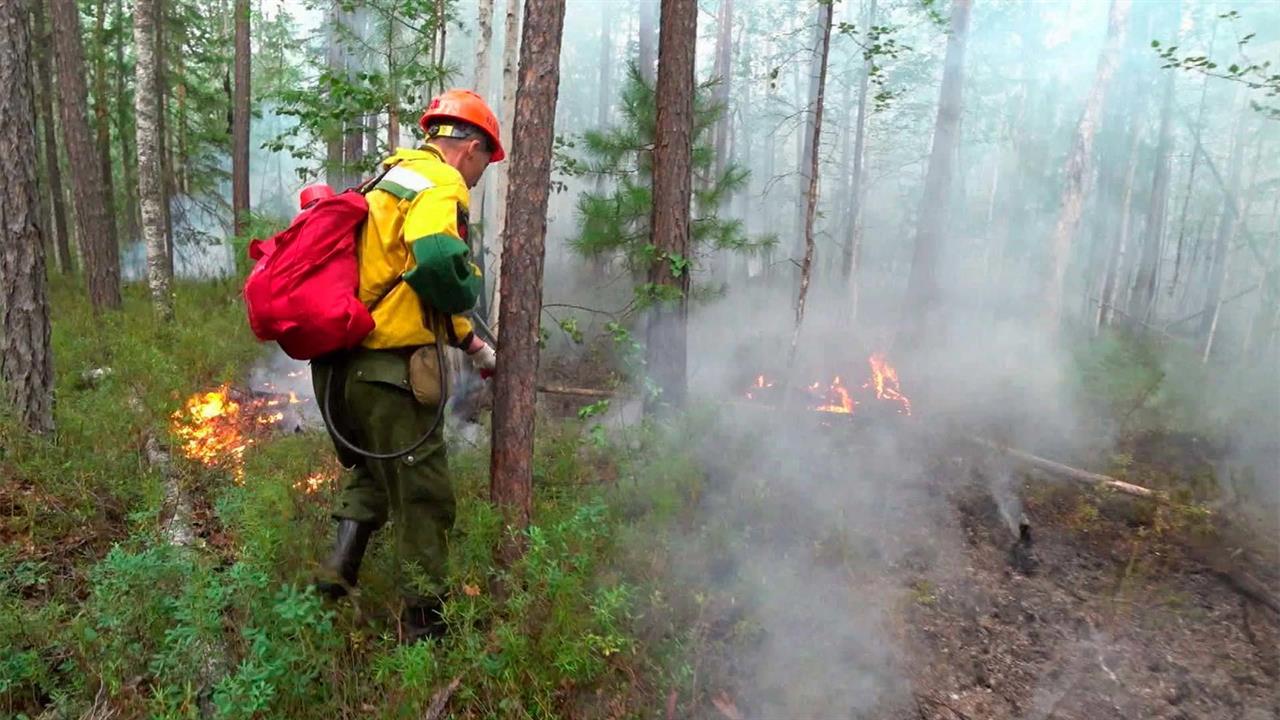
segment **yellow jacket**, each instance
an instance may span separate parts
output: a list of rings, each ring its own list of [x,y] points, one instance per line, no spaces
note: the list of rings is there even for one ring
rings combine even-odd
[[[445,161],[437,149],[428,146],[423,149],[402,149],[383,161],[383,166],[392,166],[368,194],[369,214],[362,231],[357,250],[359,265],[359,297],[371,310],[376,327],[361,344],[366,348],[383,349],[419,346],[437,342],[434,328],[444,328],[448,344],[464,347],[471,342],[473,329],[470,319],[464,313],[447,316],[431,308],[426,301],[402,276],[416,267],[414,244],[422,239],[424,245],[457,239],[465,244],[469,206],[469,191],[459,172]],[[480,270],[462,253],[466,267],[462,271],[480,278]]]

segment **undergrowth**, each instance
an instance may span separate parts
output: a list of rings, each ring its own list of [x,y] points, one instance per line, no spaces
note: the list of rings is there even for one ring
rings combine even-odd
[[[400,645],[392,552],[378,532],[355,597],[337,604],[322,602],[307,586],[329,541],[337,471],[327,439],[315,432],[276,438],[247,450],[240,483],[227,468],[210,468],[175,457],[174,469],[196,500],[200,535],[193,547],[172,547],[161,536],[162,479],[146,464],[144,446],[152,435],[166,442],[169,416],[194,392],[241,379],[263,350],[248,333],[234,284],[179,285],[177,320],[171,327],[153,322],[142,288],[127,288],[125,311],[96,318],[84,312],[80,288],[57,282],[54,290],[57,435],[36,440],[1,420],[0,562],[0,715],[7,717],[267,718],[420,717],[437,692],[459,678],[449,706],[453,717],[640,716],[683,676],[668,631],[683,624],[650,576],[629,565],[641,547],[662,548],[660,527],[693,503],[700,477],[684,432],[636,428],[620,439],[581,435],[579,423],[541,422],[536,453],[535,526],[528,529],[528,552],[515,566],[499,571],[493,557],[500,520],[487,502],[487,448],[457,447],[451,457],[460,512],[451,541],[447,637],[415,645]],[[298,481],[318,473],[327,480],[310,494]],[[96,380],[85,373],[110,368]]]

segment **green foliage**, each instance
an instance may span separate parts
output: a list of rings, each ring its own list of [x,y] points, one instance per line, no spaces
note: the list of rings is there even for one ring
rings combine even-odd
[[[330,21],[332,46],[312,53],[311,63],[315,81],[281,86],[273,98],[280,113],[297,121],[264,146],[271,151],[287,152],[294,158],[311,163],[298,169],[301,178],[318,174],[325,159],[325,144],[352,134],[366,134],[365,119],[385,114],[398,116],[402,128],[417,133],[415,119],[424,106],[432,88],[441,91],[456,71],[437,60],[439,29],[455,11],[452,2],[424,2],[420,0],[377,0],[373,2],[339,4],[344,22]],[[374,131],[378,150],[354,165],[324,169],[359,173],[369,171],[388,150],[385,134]],[[354,32],[351,26],[360,24],[356,18],[368,18],[368,31]],[[328,5],[313,4],[312,8],[330,12]],[[341,57],[341,65],[330,65],[329,60]]]
[[[651,242],[649,222],[653,206],[652,179],[652,149],[657,135],[655,91],[632,66],[621,94],[621,122],[613,127],[588,131],[581,136],[581,157],[569,156],[563,147],[577,148],[577,143],[563,144],[557,161],[564,173],[594,176],[602,180],[598,190],[582,192],[577,202],[578,231],[571,244],[585,257],[620,255],[633,273],[643,272],[656,260],[669,261],[673,276],[691,273],[696,268],[697,252],[706,249],[725,249],[755,253],[770,241],[747,239],[740,222],[720,217],[717,213],[724,203],[747,184],[748,172],[743,168],[731,165],[715,176],[714,151],[708,140],[709,132],[724,110],[714,104],[710,84],[699,85],[695,94],[692,162],[694,181],[691,229],[692,257],[657,257]],[[639,295],[651,301],[653,293],[641,288]]]
[[[1265,101],[1251,101],[1252,108],[1273,120],[1280,120],[1280,105],[1275,104],[1280,98],[1280,69],[1274,68],[1271,60],[1255,61],[1250,58],[1249,45],[1258,36],[1254,31],[1241,35],[1237,31],[1236,44],[1237,59],[1224,67],[1207,55],[1195,52],[1187,53],[1176,44],[1167,44],[1157,39],[1151,40],[1151,46],[1163,63],[1163,69],[1179,69],[1242,84],[1249,89],[1260,92]],[[1219,19],[1227,20],[1234,29],[1241,18],[1239,11],[1233,10],[1218,15]]]

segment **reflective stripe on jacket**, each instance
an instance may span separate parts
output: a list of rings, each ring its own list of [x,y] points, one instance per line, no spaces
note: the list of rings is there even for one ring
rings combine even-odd
[[[386,349],[436,343],[435,328],[444,328],[450,345],[464,346],[471,341],[472,325],[467,315],[482,287],[481,272],[470,260],[466,245],[469,192],[458,170],[446,163],[438,150],[429,146],[423,149],[401,149],[382,163],[392,166],[368,195],[369,213],[357,248],[360,275],[359,298],[371,306],[376,327],[361,344],[370,349]],[[448,316],[437,308],[446,308],[455,314]]]

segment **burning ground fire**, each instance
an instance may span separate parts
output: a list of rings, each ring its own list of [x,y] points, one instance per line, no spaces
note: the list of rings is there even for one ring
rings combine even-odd
[[[874,353],[868,358],[869,374],[865,382],[851,390],[838,374],[828,385],[817,380],[802,389],[809,409],[819,412],[842,414],[855,414],[858,408],[873,402],[882,403],[894,408],[897,414],[911,416],[911,401],[901,390],[897,371],[881,353]],[[762,375],[758,375],[745,394],[746,399],[753,401],[764,401],[774,394],[775,382]]]
[[[294,392],[279,394],[256,394],[237,391],[225,384],[213,390],[199,393],[188,398],[183,408],[171,414],[171,430],[181,443],[181,451],[188,458],[208,467],[225,467],[230,469],[236,482],[243,483],[243,455],[245,450],[276,428],[285,418],[285,407],[302,403]]]

